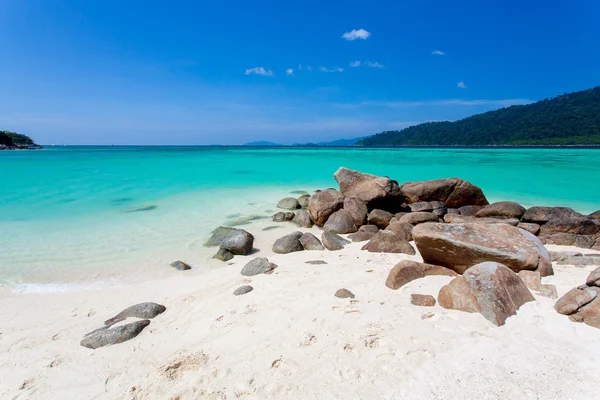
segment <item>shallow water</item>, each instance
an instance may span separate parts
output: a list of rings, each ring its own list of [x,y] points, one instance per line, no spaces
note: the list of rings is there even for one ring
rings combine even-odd
[[[129,273],[129,279],[148,279],[175,259],[207,260],[207,251],[201,245],[215,226],[238,219],[254,219],[271,215],[278,199],[294,191],[336,186],[332,175],[339,166],[392,177],[400,182],[448,177],[461,177],[481,187],[490,201],[513,200],[525,205],[566,205],[586,214],[600,208],[600,149],[415,149],[187,147],[58,147],[39,151],[0,152],[0,170],[3,174],[0,189],[0,284],[31,288],[28,284],[88,281],[115,283]]]

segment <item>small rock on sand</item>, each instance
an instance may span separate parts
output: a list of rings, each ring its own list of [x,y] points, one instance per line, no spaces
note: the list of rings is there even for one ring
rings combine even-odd
[[[108,329],[103,329],[95,331],[84,337],[80,343],[81,346],[93,349],[124,342],[135,338],[144,328],[150,324],[149,320],[145,319],[124,325]]]
[[[252,291],[253,289],[253,287],[248,285],[244,285],[236,289],[236,290],[232,293],[237,296],[246,294]]]
[[[186,270],[190,270],[191,268],[189,265],[181,261],[176,261],[172,263],[171,262],[170,266],[178,270],[182,271]]]
[[[277,265],[269,262],[267,258],[261,257],[257,257],[246,264],[241,271],[241,274],[245,276],[251,276],[268,273],[272,272],[277,266]]]
[[[328,263],[322,260],[310,260],[305,262],[306,264],[317,265],[324,265]]]
[[[416,294],[411,294],[411,304],[415,305],[420,306],[430,307],[435,305],[436,301],[434,297],[430,295]]]
[[[355,298],[355,295],[350,291],[344,288],[337,290],[334,297],[343,298]]]

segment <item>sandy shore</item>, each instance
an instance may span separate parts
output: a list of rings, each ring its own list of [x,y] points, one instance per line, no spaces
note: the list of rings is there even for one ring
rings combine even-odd
[[[395,292],[384,285],[389,270],[401,259],[420,260],[420,256],[361,252],[362,243],[353,243],[340,252],[310,251],[275,256],[270,249],[274,239],[296,229],[292,224],[265,233],[260,229],[271,222],[261,221],[243,227],[256,235],[259,251],[256,255],[234,258],[231,265],[181,272],[173,270],[169,279],[128,286],[66,293],[17,295],[0,301],[0,399],[430,399],[596,399],[600,377],[600,331],[571,321],[553,310],[554,300],[542,296],[524,306],[501,327],[496,327],[479,314],[410,305],[410,293],[434,294],[452,278],[435,276],[413,281]],[[113,346],[92,350],[79,346],[82,337],[124,308],[143,301],[162,303],[168,309],[135,339]],[[555,266],[555,275],[542,280],[557,287],[559,296],[584,282],[592,267]],[[258,254],[279,265],[274,274],[248,278],[240,275],[241,266]],[[336,289],[347,288],[357,296],[352,300],[333,297]],[[251,284],[255,290],[241,297],[231,293],[243,284]],[[327,265],[306,265],[307,260],[325,260]],[[550,250],[582,250],[549,245]],[[320,235],[319,228],[301,229]]]

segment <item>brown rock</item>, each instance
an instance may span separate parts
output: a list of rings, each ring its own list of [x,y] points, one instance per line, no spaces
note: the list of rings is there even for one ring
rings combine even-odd
[[[467,205],[468,206],[463,206],[459,208],[458,207],[459,214],[465,216],[475,216],[476,213],[483,208],[483,206]]]
[[[541,224],[543,224],[553,219],[576,218],[583,218],[583,215],[576,212],[572,209],[567,207],[556,207],[536,206],[528,209],[523,215],[521,219],[522,222],[531,222]]]
[[[332,251],[339,250],[343,249],[345,245],[351,242],[343,238],[337,234],[329,231],[326,231],[322,233],[321,241],[325,248]]]
[[[447,214],[453,214],[460,215],[460,213],[459,209],[455,208],[448,208],[447,210]],[[472,206],[465,206],[468,207],[474,207]]]
[[[561,219],[553,219],[549,221],[541,227],[539,235],[541,236],[545,236],[562,233],[582,235],[594,235],[600,232],[600,225],[596,224],[593,220],[585,218],[563,218]]]
[[[351,170],[342,167],[333,175],[340,187],[340,190],[344,196],[351,197],[357,197],[367,204],[369,209],[374,209],[380,207],[387,208],[397,208],[402,204],[403,200],[397,182],[386,177],[379,177]]]
[[[582,322],[588,325],[596,328],[600,328],[600,296],[597,296],[594,300],[587,304],[583,306],[578,310],[576,314],[572,315],[573,319],[578,322]]]
[[[342,298],[355,298],[355,295],[350,291],[344,288],[341,289],[337,290],[335,294],[334,293],[335,297]]]
[[[355,233],[358,229],[349,213],[346,210],[342,209],[335,212],[330,216],[325,224],[324,223],[323,229],[327,231],[331,231],[340,234]]]
[[[513,218],[505,218],[483,217],[479,218],[472,216],[467,216],[452,214],[448,214],[444,216],[444,221],[447,223],[452,223],[456,224],[463,223],[493,224],[503,224],[508,225],[517,226],[520,220]]]
[[[307,232],[308,233],[303,233],[299,240],[305,250],[317,250],[315,251],[325,250],[325,248],[317,237],[312,234]]]
[[[398,222],[394,222],[389,224],[385,230],[390,231],[396,234],[400,238],[408,241],[412,241],[412,229],[415,227],[409,223]]]
[[[458,276],[448,284],[442,287],[438,295],[438,302],[441,307],[448,309],[458,310],[473,313],[480,312],[481,309],[476,298],[472,293],[470,285],[463,276]]]
[[[412,213],[413,212],[431,212],[435,210],[442,209],[446,209],[445,204],[440,201],[425,201],[413,203],[408,205]]]
[[[581,286],[571,290],[561,297],[556,303],[554,307],[557,312],[564,315],[569,315],[574,313],[583,306],[589,303],[596,298],[598,294],[597,291],[592,288],[585,286]]]
[[[349,235],[348,238],[353,242],[361,242],[371,240],[375,234],[376,233],[371,232],[359,231],[359,232]]]
[[[591,286],[600,287],[600,268],[597,268],[593,271],[592,271],[586,280],[586,284],[587,286]]]
[[[447,268],[434,265],[421,263],[407,260],[404,260],[395,265],[390,272],[386,281],[386,286],[391,289],[396,290],[408,283],[416,279],[424,278],[426,276],[438,275],[443,276],[457,276],[456,272]]]
[[[495,225],[479,224],[444,224],[428,223],[417,225],[412,232],[413,238],[418,249],[425,262],[448,267],[459,273],[463,273],[470,267],[476,264],[487,261],[495,261],[501,263],[517,272],[524,269],[529,270],[538,270],[543,277],[552,273],[550,258],[548,253],[537,237],[525,231],[509,225],[499,224]]]
[[[412,255],[416,254],[415,250],[409,242],[399,237],[391,231],[379,231],[366,245],[362,247],[362,250],[366,250],[370,252],[397,253],[402,253]]]
[[[484,207],[475,214],[476,217],[490,217],[513,218],[520,219],[526,211],[526,209],[517,203],[508,201],[499,202],[493,203]]]
[[[381,229],[385,229],[389,225],[390,221],[394,215],[392,213],[379,209],[375,209],[369,213],[367,219],[369,224],[375,225]]]
[[[359,231],[364,232],[369,232],[376,233],[379,231],[379,227],[378,227],[375,225],[364,225],[359,228]]]
[[[596,220],[600,220],[600,210],[598,210],[588,215],[588,218]]]
[[[405,223],[409,223],[413,225],[420,224],[426,222],[439,222],[439,217],[435,214],[427,212],[413,212],[405,215],[400,218],[398,222]]]
[[[523,229],[533,234],[534,235],[538,235],[538,234],[540,230],[540,225],[533,223],[519,222],[517,226],[518,228]]]
[[[545,244],[551,244],[568,246],[572,246],[589,249],[593,247],[595,240],[593,236],[589,235],[580,235],[568,233],[558,233],[545,236],[540,236],[540,240]]]
[[[468,205],[478,205],[483,206],[488,204],[487,200],[479,188],[466,181],[456,178],[444,179],[416,182],[408,182],[401,185],[400,191],[406,198],[408,203],[414,203],[424,201],[440,201],[450,208],[456,208]]]
[[[541,284],[541,278],[539,272],[535,271],[521,270],[518,274],[521,279],[530,290],[535,292],[542,296],[551,298],[556,300],[557,296],[557,291],[554,285]]]
[[[347,211],[351,217],[357,227],[361,227],[362,225],[366,224],[367,220],[368,209],[366,203],[357,197],[345,197],[344,202],[343,209]]]
[[[331,215],[336,211],[342,208],[344,203],[344,196],[338,191],[334,189],[326,189],[313,194],[309,200],[308,210],[312,219],[317,226],[322,227]]]
[[[416,294],[411,294],[411,304],[415,305],[420,306],[430,307],[435,305],[436,301],[434,297],[430,295]]]

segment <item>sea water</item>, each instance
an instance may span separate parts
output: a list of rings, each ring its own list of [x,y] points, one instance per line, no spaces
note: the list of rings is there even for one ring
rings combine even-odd
[[[208,259],[202,244],[216,226],[246,218],[267,218],[276,212],[275,203],[295,191],[337,186],[332,174],[341,166],[378,175],[386,175],[400,182],[453,177],[459,177],[481,187],[490,201],[511,200],[525,205],[563,205],[587,214],[600,208],[600,149],[520,149],[400,148],[380,149],[358,148],[310,148],[188,147],[53,147],[39,151],[0,151],[0,285],[19,289],[54,290],[64,283],[85,287],[151,279],[167,269],[170,262],[181,258],[201,263]]]

